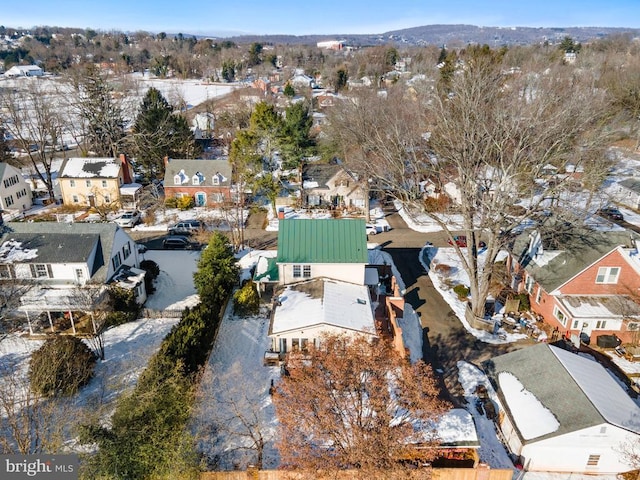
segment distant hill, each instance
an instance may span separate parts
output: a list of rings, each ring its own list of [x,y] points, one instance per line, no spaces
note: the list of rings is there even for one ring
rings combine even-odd
[[[250,43],[254,42],[278,44],[314,45],[318,42],[329,39],[344,40],[348,45],[357,46],[395,44],[411,46],[426,45],[438,45],[461,46],[472,43],[487,44],[491,46],[514,45],[526,45],[546,42],[556,43],[566,36],[570,36],[574,41],[582,43],[612,35],[628,33],[634,36],[640,36],[640,28],[580,27],[559,27],[555,28],[537,27],[481,27],[470,25],[428,25],[376,34],[349,34],[296,36],[292,35],[246,35],[225,37],[237,43]]]

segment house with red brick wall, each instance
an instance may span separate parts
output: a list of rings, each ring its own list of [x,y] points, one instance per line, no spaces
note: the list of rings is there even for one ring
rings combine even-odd
[[[202,206],[215,207],[232,200],[232,168],[227,158],[217,159],[175,159],[165,158],[165,169],[164,184],[165,198],[189,196],[194,199],[196,206]]]
[[[597,336],[615,334],[625,343],[638,343],[640,336],[640,238],[634,233],[626,230],[606,231],[577,230],[565,225],[565,232],[561,227],[527,231],[516,237],[507,265],[512,279],[512,286],[517,292],[528,292],[532,310],[567,338],[585,333],[595,342]]]

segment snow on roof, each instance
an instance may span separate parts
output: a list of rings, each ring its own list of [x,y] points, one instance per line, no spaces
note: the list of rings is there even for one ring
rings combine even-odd
[[[142,185],[137,183],[131,183],[127,184],[124,184],[120,186],[120,193],[124,195],[133,195],[139,191],[142,187]]]
[[[556,347],[549,346],[551,352],[555,355],[602,416],[612,424],[640,434],[640,408],[619,385],[605,369],[601,364],[594,360],[580,356]]]
[[[442,415],[435,426],[436,431],[440,441],[444,445],[470,445],[479,446],[478,436],[476,430],[472,415],[466,409],[458,408],[449,411]]]
[[[114,178],[118,177],[121,167],[121,160],[118,158],[69,158],[61,168],[60,177],[81,178]]]
[[[26,260],[32,259],[38,257],[37,249],[22,249],[22,242],[14,240],[9,240],[0,245],[0,261],[7,264],[14,263],[20,263]]]
[[[524,439],[533,439],[556,431],[560,426],[560,424],[552,412],[539,401],[530,391],[526,390],[520,382],[513,374],[506,372],[501,372],[498,376],[499,385],[508,404],[513,418],[517,427]]]
[[[288,286],[278,297],[279,303],[274,313],[271,334],[280,333],[321,324],[332,325],[341,328],[375,334],[375,328],[372,308],[367,287],[333,280],[324,279]],[[309,287],[317,288],[317,293],[308,293]]]

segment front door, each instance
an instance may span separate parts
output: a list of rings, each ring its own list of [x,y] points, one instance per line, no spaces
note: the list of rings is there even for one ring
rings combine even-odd
[[[205,206],[206,204],[206,194],[203,192],[197,192],[195,196],[195,200],[196,206]]]
[[[95,196],[93,195],[89,195],[88,198],[88,202],[90,207],[95,207]]]

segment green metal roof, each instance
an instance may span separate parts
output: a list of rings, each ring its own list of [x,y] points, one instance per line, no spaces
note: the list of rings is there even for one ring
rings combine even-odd
[[[261,266],[261,262],[265,261],[266,265],[265,270],[259,272],[257,268],[253,279],[256,282],[260,282],[269,283],[267,282],[277,283],[279,279],[279,273],[276,258],[272,257],[260,257],[258,261],[258,266]]]
[[[280,221],[279,226],[277,263],[368,263],[368,255],[365,223],[364,219],[286,219]]]

